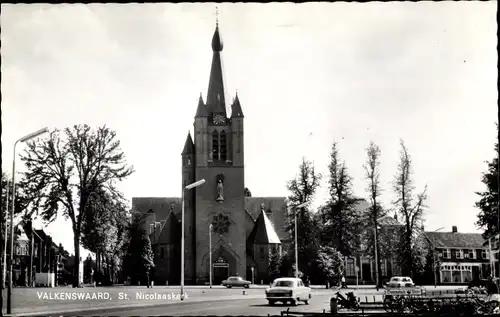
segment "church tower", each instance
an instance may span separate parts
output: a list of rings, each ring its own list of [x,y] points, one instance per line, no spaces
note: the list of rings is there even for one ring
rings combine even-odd
[[[186,269],[185,273],[186,283],[208,283],[210,267],[213,268],[213,284],[217,283],[231,275],[246,276],[246,253],[244,175],[243,113],[237,93],[231,105],[225,86],[222,58],[223,43],[217,22],[211,45],[213,53],[206,102],[200,96],[194,122],[194,143],[191,150],[185,150],[191,146],[189,135],[183,153],[183,186],[205,178],[205,184],[192,190],[192,196],[189,196],[193,203],[191,207],[185,209],[186,229],[185,233],[186,249]],[[212,263],[209,263],[209,228],[212,224]],[[231,114],[226,110],[231,106]]]

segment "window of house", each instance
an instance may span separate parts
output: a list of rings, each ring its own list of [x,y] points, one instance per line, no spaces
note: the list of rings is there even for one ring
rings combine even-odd
[[[476,254],[475,250],[471,249],[469,250],[465,250],[464,253],[465,253],[467,258],[470,259],[474,259],[476,258]]]
[[[451,257],[451,253],[449,249],[444,249],[442,255],[443,253],[443,258],[446,259],[450,259]]]
[[[160,247],[160,259],[164,259],[165,253],[165,251],[164,247]]]
[[[346,272],[346,276],[355,276],[355,270],[354,259],[348,259],[347,262]]]
[[[265,256],[264,247],[260,247],[260,259],[263,260],[265,259]]]
[[[387,270],[386,263],[385,261],[381,261],[381,272],[382,276],[387,276]]]
[[[481,255],[482,259],[489,259],[489,254],[488,250],[484,249],[482,250],[481,251]]]
[[[457,259],[462,259],[463,257],[463,250],[459,249],[455,251],[455,255]]]

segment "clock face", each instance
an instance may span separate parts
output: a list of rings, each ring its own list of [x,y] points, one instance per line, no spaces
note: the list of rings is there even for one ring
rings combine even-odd
[[[224,124],[225,122],[225,117],[223,115],[219,114],[215,114],[213,117],[213,120],[214,124]]]

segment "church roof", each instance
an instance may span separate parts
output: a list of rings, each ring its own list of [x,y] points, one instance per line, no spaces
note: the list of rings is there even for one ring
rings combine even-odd
[[[240,103],[237,93],[236,92],[236,96],[232,106],[231,118],[242,117],[244,117]]]
[[[175,216],[179,216],[181,211],[181,198],[177,197],[132,197],[132,204],[133,208],[142,214],[144,214],[151,210],[155,213],[156,217],[156,221],[166,220],[172,208],[173,208]]]
[[[250,243],[257,244],[280,244],[281,242],[277,234],[274,229],[273,225],[266,215],[265,211],[263,209],[260,214],[255,223],[254,229],[252,231],[248,239]]]
[[[213,55],[208,87],[206,107],[207,105],[208,114],[216,112],[221,113],[227,116],[226,105],[226,95],[224,75],[221,53],[223,45],[218,25],[217,24],[212,40],[212,45]]]
[[[180,241],[181,235],[181,226],[179,221],[174,212],[171,211],[168,216],[162,229],[157,241],[161,241],[162,244],[174,244]]]
[[[187,154],[193,154],[195,150],[193,141],[189,132],[188,133],[185,143],[184,148],[182,152],[182,155]]]
[[[266,210],[270,211],[271,216],[269,220],[274,224],[274,229],[281,241],[288,239],[290,233],[286,230],[286,226],[288,221],[287,206],[286,197],[245,197],[245,207],[250,216],[255,220],[260,216],[261,204],[264,203]]]

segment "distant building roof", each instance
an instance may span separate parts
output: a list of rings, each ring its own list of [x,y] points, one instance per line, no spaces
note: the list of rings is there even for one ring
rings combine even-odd
[[[144,214],[151,210],[155,213],[156,217],[156,221],[166,220],[172,208],[176,216],[179,216],[181,211],[181,198],[177,197],[132,197],[132,207],[142,214]]]
[[[483,248],[484,240],[481,234],[477,233],[470,233],[448,232],[425,232],[425,234],[433,246],[439,248],[462,248],[479,249]]]
[[[402,224],[393,217],[389,215],[387,215],[378,219],[378,224],[382,226],[401,226]]]

